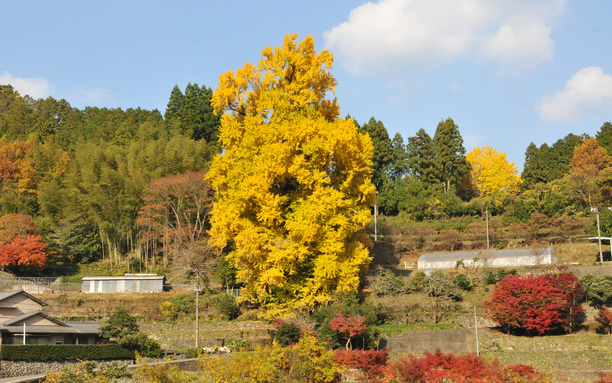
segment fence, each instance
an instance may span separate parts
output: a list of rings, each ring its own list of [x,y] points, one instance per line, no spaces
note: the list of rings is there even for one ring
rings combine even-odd
[[[81,284],[77,283],[60,283],[60,278],[48,277],[16,277],[9,279],[0,279],[0,291],[5,292],[19,290],[23,290],[31,294],[52,293],[56,293],[81,292]]]

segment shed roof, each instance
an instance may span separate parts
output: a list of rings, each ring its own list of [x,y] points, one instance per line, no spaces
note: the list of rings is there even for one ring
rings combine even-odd
[[[101,280],[164,280],[166,276],[155,275],[157,274],[127,274],[122,276],[87,276],[82,278],[82,281]]]
[[[549,248],[525,249],[513,249],[495,250],[491,249],[485,250],[453,252],[427,253],[422,254],[419,258],[419,261],[432,262],[442,262],[468,260],[473,260],[474,258],[485,259],[495,259],[510,258],[530,256],[537,256],[554,253],[554,248],[548,247]]]

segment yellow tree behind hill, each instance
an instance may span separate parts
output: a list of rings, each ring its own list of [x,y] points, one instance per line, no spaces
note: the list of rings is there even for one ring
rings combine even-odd
[[[489,146],[484,146],[475,148],[466,155],[467,160],[471,166],[471,180],[472,184],[476,189],[478,195],[486,195],[507,194],[517,192],[522,179],[517,174],[517,168],[513,163],[509,163],[506,159],[506,153],[500,153]]]
[[[336,82],[329,72],[334,59],[328,51],[316,52],[313,38],[308,36],[297,45],[295,35],[287,35],[281,47],[264,49],[258,67],[249,62],[235,72],[229,71],[222,75],[212,100],[216,112],[224,112],[220,133],[223,153],[215,158],[207,175],[216,193],[217,201],[213,206],[210,233],[215,246],[229,250],[228,259],[237,270],[237,278],[246,285],[241,292],[245,299],[263,304],[274,311],[296,306],[310,308],[328,302],[335,294],[356,291],[371,259],[366,245],[370,242],[362,231],[370,219],[370,209],[376,191],[371,183],[373,147],[369,136],[358,133],[354,121],[338,118],[339,108],[336,99],[328,100],[326,94],[334,91]]]

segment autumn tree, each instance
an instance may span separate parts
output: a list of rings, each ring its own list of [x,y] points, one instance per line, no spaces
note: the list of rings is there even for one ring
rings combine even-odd
[[[472,185],[474,185],[479,195],[498,195],[516,193],[521,182],[521,178],[517,174],[517,168],[513,162],[506,161],[506,153],[500,153],[489,146],[484,146],[475,148],[466,155],[467,160],[471,166],[470,175]]]
[[[364,333],[367,328],[366,323],[365,325],[366,320],[365,316],[344,316],[341,311],[338,311],[335,317],[331,319],[330,324],[331,328],[339,333],[342,337],[342,338],[348,340],[345,346],[346,350],[352,349],[351,338],[360,336]]]
[[[191,269],[203,269],[202,263],[209,251],[207,241],[209,225],[209,215],[212,204],[212,191],[209,184],[204,179],[204,172],[188,171],[187,172],[155,179],[150,182],[136,221],[142,232],[141,240],[145,256],[145,261],[151,256],[156,256],[158,252],[164,255],[164,260],[167,265],[168,255],[178,264]]]
[[[362,230],[369,221],[375,190],[371,182],[373,146],[369,137],[358,132],[353,120],[339,118],[339,106],[336,99],[325,99],[326,94],[334,90],[337,83],[329,71],[333,62],[332,54],[326,50],[316,53],[313,38],[309,36],[298,44],[295,35],[286,35],[282,47],[266,47],[258,65],[249,63],[235,72],[229,71],[222,75],[212,100],[216,112],[224,112],[220,133],[223,154],[216,156],[207,175],[216,193],[217,201],[213,204],[210,235],[217,248],[228,248],[228,260],[237,270],[237,279],[245,284],[242,293],[245,299],[280,309],[295,306],[313,307],[330,301],[335,294],[356,291],[370,261],[366,245],[370,242]]]
[[[504,328],[510,331],[523,331],[542,334],[558,329],[566,331],[571,331],[579,323],[584,320],[584,311],[580,305],[585,291],[577,278],[572,273],[563,272],[556,274],[547,274],[536,276],[531,275],[523,276],[510,275],[496,285],[491,301],[484,302],[488,315],[495,320]]]
[[[596,316],[594,317],[595,321],[599,323],[599,331],[608,334],[612,334],[612,312],[607,308],[605,308],[600,310]]]
[[[9,266],[42,266],[46,263],[48,256],[47,249],[47,245],[43,240],[41,236],[36,233],[38,227],[32,221],[30,216],[21,214],[11,214],[0,217],[0,266],[3,268]]]
[[[608,155],[607,150],[600,146],[595,138],[588,138],[579,146],[575,148],[568,177],[569,185],[570,190],[577,194],[592,208],[596,206],[600,201],[601,197],[601,189],[598,182],[601,171],[612,163],[612,157]]]

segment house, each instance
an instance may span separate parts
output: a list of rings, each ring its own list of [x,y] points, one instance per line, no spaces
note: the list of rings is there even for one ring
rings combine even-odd
[[[112,293],[135,292],[163,292],[164,288],[165,276],[160,276],[156,274],[126,274],[122,276],[91,276],[83,277],[81,290],[85,293]]]
[[[60,321],[42,312],[43,307],[47,306],[47,303],[22,290],[3,293],[0,293],[0,332],[2,344],[95,344],[98,339],[99,324],[95,322]]]
[[[552,247],[547,248],[529,249],[517,249],[468,251],[444,253],[425,253],[420,256],[418,262],[418,269],[448,269],[455,268],[460,264],[466,267],[508,267],[540,265],[545,264],[549,265],[557,263],[557,255]]]

